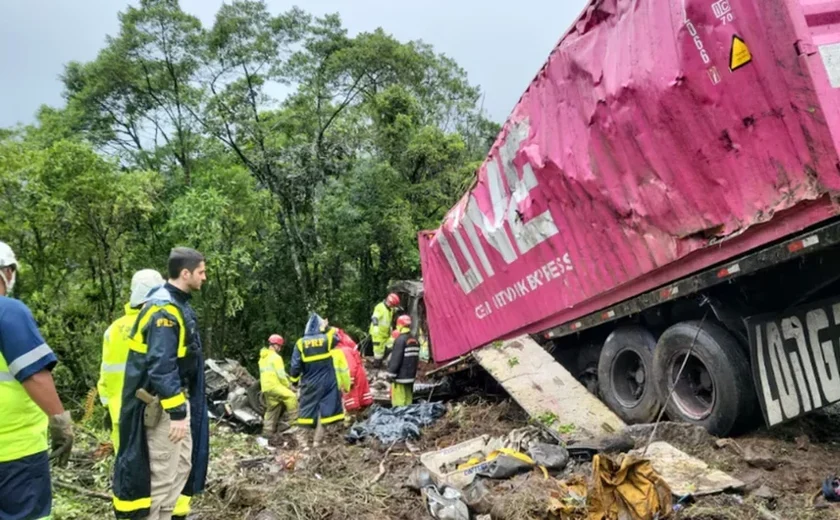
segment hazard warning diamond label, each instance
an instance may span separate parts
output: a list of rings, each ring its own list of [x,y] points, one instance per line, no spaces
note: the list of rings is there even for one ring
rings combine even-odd
[[[745,41],[737,35],[733,35],[730,53],[730,70],[734,71],[748,64],[752,61],[752,55]]]

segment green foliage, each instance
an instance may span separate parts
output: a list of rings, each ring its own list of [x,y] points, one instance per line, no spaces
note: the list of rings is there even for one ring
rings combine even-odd
[[[318,311],[349,331],[366,331],[371,309],[394,280],[420,277],[416,232],[435,227],[466,188],[499,127],[477,109],[481,95],[454,61],[421,42],[401,42],[381,29],[350,37],[337,14],[316,18],[298,9],[272,14],[263,0],[236,0],[223,4],[209,28],[181,9],[177,0],[141,0],[120,15],[120,28],[91,62],[67,64],[64,76],[66,108],[42,107],[34,125],[0,131],[0,239],[12,244],[23,263],[16,292],[33,310],[46,337],[62,360],[56,373],[61,392],[80,403],[97,378],[102,332],[122,312],[133,271],[143,268],[163,269],[171,246],[193,246],[207,255],[209,280],[195,302],[208,355],[234,357],[255,368],[257,349],[273,331],[293,340],[301,334],[308,312]]]

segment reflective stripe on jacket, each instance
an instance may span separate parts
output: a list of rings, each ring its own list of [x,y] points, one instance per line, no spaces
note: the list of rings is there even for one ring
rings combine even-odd
[[[186,295],[167,283],[152,295],[139,314],[131,333],[129,354],[126,367],[119,427],[120,445],[114,469],[113,490],[114,494],[113,505],[117,518],[141,519],[148,516],[151,503],[151,486],[148,444],[143,418],[146,404],[134,395],[139,388],[159,397],[162,408],[175,420],[186,417],[187,410],[185,388],[189,394],[190,426],[193,440],[192,467],[187,483],[176,506],[176,516],[183,518],[189,513],[189,497],[203,490],[209,453],[209,429],[204,386],[203,356],[194,313],[186,300]]]
[[[29,309],[19,300],[0,296],[0,462],[11,462],[44,452],[48,449],[47,437],[48,417],[30,397],[21,383],[42,370],[51,370],[57,360],[52,350],[45,342]]]
[[[100,375],[97,385],[101,403],[108,407],[113,429],[111,435],[115,450],[118,451],[119,441],[119,431],[118,426],[123,384],[126,365],[129,353],[129,337],[140,310],[131,308],[129,304],[125,304],[125,315],[114,321],[106,331],[103,338],[102,355],[102,360],[100,368]]]
[[[401,334],[395,341],[393,351],[388,366],[388,374],[392,377],[394,382],[402,384],[413,384],[418,366],[420,350],[420,346],[417,340],[411,335],[408,326],[400,329]]]
[[[324,333],[320,331],[321,318],[313,314],[308,321],[304,336],[297,341],[292,356],[289,374],[292,379],[298,378],[301,384],[299,406],[298,425],[314,426],[318,420],[323,424],[330,424],[344,419],[344,415],[334,359],[332,352],[336,342],[335,329],[331,329]]]

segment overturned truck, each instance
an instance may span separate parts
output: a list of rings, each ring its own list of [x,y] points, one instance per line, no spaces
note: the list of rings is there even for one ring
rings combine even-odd
[[[757,409],[771,426],[840,400],[840,231],[836,199],[840,185],[840,10],[838,2],[807,2],[792,0],[593,0],[564,35],[513,110],[470,189],[450,211],[439,228],[419,234],[426,311],[434,361],[448,361],[495,341],[525,334],[535,335],[569,370],[589,380],[604,402],[626,422],[651,421],[665,405],[671,418],[701,425],[718,436],[755,423]]]

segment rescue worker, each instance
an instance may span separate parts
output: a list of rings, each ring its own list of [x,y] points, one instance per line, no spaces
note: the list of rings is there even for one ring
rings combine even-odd
[[[353,414],[357,413],[373,403],[373,398],[362,359],[356,344],[346,332],[340,329],[336,329],[337,345],[337,349],[343,353],[348,367],[350,379],[350,391],[343,394],[343,402],[345,413],[349,412]]]
[[[390,335],[394,309],[400,305],[400,300],[398,294],[390,293],[383,302],[381,302],[374,308],[369,331],[373,345],[374,359],[374,368],[381,368],[386,352],[386,345]]]
[[[73,428],[69,411],[65,410],[56,390],[51,373],[57,362],[56,356],[44,340],[28,307],[18,300],[7,297],[15,285],[18,262],[12,250],[6,243],[0,242],[0,519],[45,519],[51,516],[51,484],[49,460],[54,458],[60,466],[67,463],[73,443]],[[52,453],[48,455],[48,428],[51,437]]]
[[[335,337],[334,346],[331,352],[333,359],[333,364],[335,372],[337,384],[342,397],[342,408],[345,413],[343,396],[350,392],[351,388],[351,382],[349,364],[343,350],[339,348],[342,336],[339,329],[329,326],[329,322],[327,318],[323,318],[321,322],[320,329],[321,333],[326,333],[329,331]]]
[[[151,290],[164,284],[164,279],[157,270],[145,269],[136,272],[133,276],[131,282],[131,293],[129,301],[125,306],[125,315],[114,321],[104,333],[100,374],[97,386],[101,402],[109,411],[111,430],[111,437],[115,454],[118,450],[119,444],[119,431],[118,427],[124,375],[129,352],[129,334],[142,306]]]
[[[400,334],[395,341],[388,368],[387,378],[391,381],[391,401],[393,407],[410,405],[413,401],[413,387],[418,366],[420,346],[417,340],[411,333],[411,316],[402,314],[397,320],[397,329]]]
[[[315,429],[313,446],[318,447],[323,439],[325,426],[344,420],[344,414],[333,352],[336,342],[335,329],[324,330],[324,321],[318,315],[313,313],[308,320],[303,337],[297,341],[292,356],[290,368],[290,378],[293,382],[300,381],[298,425]],[[302,444],[306,445],[308,441],[302,434],[299,439]]]
[[[113,486],[114,497],[113,504],[117,518],[160,520],[185,519],[189,513],[191,497],[204,490],[209,453],[209,430],[204,383],[204,362],[196,315],[189,303],[192,292],[199,291],[206,278],[204,256],[192,249],[179,247],[172,250],[168,263],[169,281],[149,295],[131,331],[130,350],[126,368],[119,425],[120,447],[116,459]]]
[[[282,416],[286,413],[288,422],[292,425],[297,419],[298,401],[295,392],[291,389],[291,385],[285,370],[285,365],[280,353],[285,341],[283,337],[277,334],[272,334],[268,340],[268,347],[261,348],[259,364],[261,390],[265,398],[266,405],[263,428],[263,435],[270,436],[276,432],[278,424]]]

